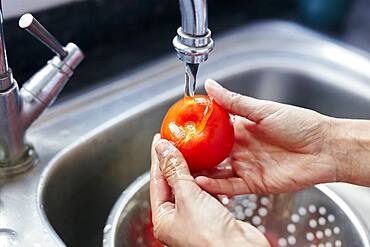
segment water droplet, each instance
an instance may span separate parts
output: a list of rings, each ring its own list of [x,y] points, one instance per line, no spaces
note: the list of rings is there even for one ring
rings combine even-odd
[[[224,205],[228,205],[229,203],[229,198],[228,197],[224,197],[223,199],[222,197],[222,204]]]
[[[112,226],[112,225],[109,224],[105,226],[103,231],[104,233],[105,234],[106,234],[111,230]]]

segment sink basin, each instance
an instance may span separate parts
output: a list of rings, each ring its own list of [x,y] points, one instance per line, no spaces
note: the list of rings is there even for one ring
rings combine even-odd
[[[149,151],[153,135],[159,131],[162,118],[171,104],[183,95],[183,69],[180,62],[176,62],[175,56],[171,56],[122,77],[113,79],[101,87],[62,103],[45,114],[30,132],[28,137],[39,151],[40,165],[23,179],[9,182],[0,181],[0,198],[5,201],[5,210],[15,212],[8,217],[23,215],[23,224],[17,219],[5,227],[30,234],[19,234],[19,241],[27,244],[40,239],[45,242],[40,246],[101,246],[103,237],[103,229],[110,211],[122,191],[140,175],[149,169],[150,163]],[[203,92],[203,82],[205,78],[214,78],[230,89],[254,97],[273,100],[313,109],[322,113],[337,117],[364,118],[370,119],[370,62],[368,54],[335,42],[293,24],[282,22],[268,22],[239,29],[215,40],[217,46],[207,62],[200,67],[200,75],[197,92]],[[367,227],[370,227],[370,196],[369,189],[342,184],[328,185],[348,203]],[[16,201],[20,194],[24,200]],[[363,203],[357,202],[360,197]]]

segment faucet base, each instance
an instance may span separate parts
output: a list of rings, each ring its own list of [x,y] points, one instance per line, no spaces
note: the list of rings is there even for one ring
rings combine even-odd
[[[15,159],[14,160],[0,161],[0,178],[9,178],[18,175],[27,171],[34,167],[37,163],[38,161],[38,157],[32,145],[28,144],[25,148],[21,155],[19,156]]]

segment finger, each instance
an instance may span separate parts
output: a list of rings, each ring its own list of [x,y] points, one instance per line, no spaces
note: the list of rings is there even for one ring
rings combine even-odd
[[[193,177],[191,175],[186,162],[183,156],[180,151],[175,148],[169,141],[162,139],[156,144],[155,148],[159,162],[160,168],[169,185],[172,187],[175,198],[181,197],[186,194],[187,195],[189,191],[194,190],[192,191],[201,190],[196,184]]]
[[[203,176],[204,176],[212,178],[228,178],[236,176],[232,168],[232,167],[229,162],[229,159],[227,159],[219,165],[215,167],[208,170],[200,171],[192,174],[196,177]]]
[[[217,179],[201,176],[196,178],[196,182],[201,188],[209,193],[213,194],[232,195],[246,194],[251,193],[246,184],[242,178],[235,177],[223,179]]]
[[[232,114],[242,116],[254,122],[259,122],[263,119],[277,111],[280,108],[278,103],[272,102],[270,101],[260,100],[233,92],[229,91],[213,80],[207,79],[205,84],[205,88],[209,96],[213,97],[217,103],[227,110]]]
[[[153,139],[151,153],[151,161],[150,184],[150,199],[152,212],[159,212],[160,208],[164,203],[172,201],[172,195],[171,190],[165,178],[160,170],[159,165],[159,161],[156,154],[155,149],[155,145],[160,139],[160,135],[156,134]]]

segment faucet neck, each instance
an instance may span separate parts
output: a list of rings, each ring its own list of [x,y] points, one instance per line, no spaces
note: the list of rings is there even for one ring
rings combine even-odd
[[[212,50],[214,46],[213,40],[211,38],[211,33],[208,28],[208,24],[207,5],[206,0],[180,0],[180,8],[182,20],[182,25],[177,31],[177,35],[172,42],[177,53],[178,58],[182,61],[189,64],[198,64],[203,62],[208,59],[208,55]]]
[[[207,6],[206,0],[179,0],[180,4],[181,18],[182,22],[181,23],[181,27],[183,32],[189,35],[196,36],[203,36],[207,34],[208,29],[208,25]]]

